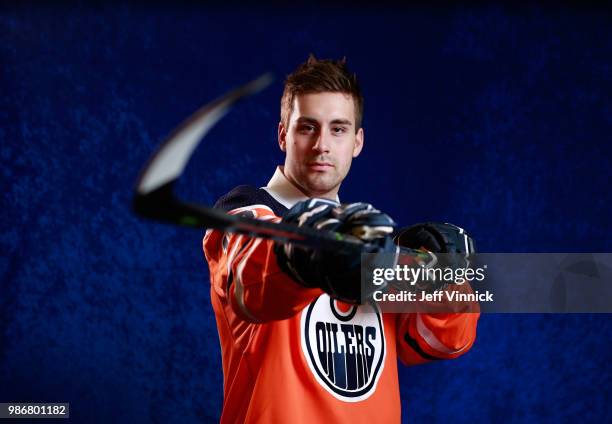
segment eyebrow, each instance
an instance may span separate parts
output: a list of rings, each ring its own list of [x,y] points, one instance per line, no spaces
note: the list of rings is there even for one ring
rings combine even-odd
[[[335,119],[330,122],[331,124],[342,125],[351,126],[353,125],[351,121],[347,119]],[[311,123],[318,124],[318,120],[314,118],[306,116],[302,116],[297,119],[297,122],[304,123],[302,122],[307,122]]]
[[[344,119],[336,119],[331,121],[332,124],[337,124],[341,125],[352,126],[352,122],[350,120]]]

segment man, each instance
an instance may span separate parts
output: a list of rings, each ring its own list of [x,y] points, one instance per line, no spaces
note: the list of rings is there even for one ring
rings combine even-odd
[[[221,422],[286,422],[301,423],[332,422],[399,422],[401,418],[397,358],[408,366],[438,359],[451,359],[465,353],[474,343],[478,314],[382,314],[374,304],[359,304],[359,258],[348,257],[345,252],[324,252],[209,230],[204,239],[204,251],[210,267],[211,296],[221,342],[224,378],[224,402]],[[286,154],[284,166],[278,168],[265,188],[239,186],[220,199],[216,206],[234,214],[246,214],[264,220],[288,222],[352,234],[374,246],[374,253],[389,253],[389,236],[394,224],[390,218],[366,204],[338,205],[338,191],[350,168],[352,160],[361,153],[365,134],[361,126],[363,101],[356,77],[348,72],[345,61],[318,60],[312,56],[287,78],[281,102],[281,120],[278,127],[278,145]],[[420,227],[410,233],[409,243],[432,250],[438,248],[430,233]]]

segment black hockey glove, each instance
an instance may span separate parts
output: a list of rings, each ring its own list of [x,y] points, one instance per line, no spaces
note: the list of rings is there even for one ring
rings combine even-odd
[[[297,204],[283,217],[283,222],[295,223],[299,226],[307,226],[320,230],[333,231],[351,235],[367,243],[368,249],[362,252],[374,254],[368,257],[368,266],[372,268],[377,267],[391,267],[395,265],[397,249],[390,236],[395,226],[394,221],[388,216],[366,203],[340,204],[324,199],[311,199]],[[297,282],[306,287],[319,287],[334,298],[348,303],[357,304],[370,297],[372,293],[361,293],[361,254],[310,248],[296,245],[279,243],[274,248],[280,268]]]
[[[474,243],[471,237],[461,228],[452,224],[428,222],[414,225],[399,230],[395,237],[395,241],[399,246],[406,247],[413,249],[424,249],[435,254],[438,253],[443,255],[436,255],[434,268],[467,268],[470,264],[470,259],[475,252]],[[443,282],[434,282],[427,289],[439,290],[444,288],[447,284]]]

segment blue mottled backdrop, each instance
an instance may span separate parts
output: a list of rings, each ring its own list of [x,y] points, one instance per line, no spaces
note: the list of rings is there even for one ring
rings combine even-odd
[[[342,199],[371,201],[404,225],[427,219],[455,222],[471,230],[483,252],[612,252],[611,198],[612,70],[611,13],[603,7],[451,7],[400,9],[390,6],[367,7],[283,8],[269,4],[258,8],[144,5],[68,7],[42,4],[0,7],[0,173],[2,177],[0,249],[0,401],[69,401],[75,422],[205,422],[218,420],[222,399],[222,376],[217,334],[209,299],[208,271],[201,252],[202,232],[141,221],[130,212],[131,189],[142,164],[174,126],[205,102],[267,70],[280,77],[272,88],[240,105],[212,131],[206,144],[199,148],[178,188],[183,196],[208,204],[240,182],[264,185],[282,157],[275,140],[283,78],[312,51],[322,57],[348,56],[349,64],[360,75],[366,98],[366,146],[341,192]],[[484,315],[480,323],[477,343],[469,354],[455,361],[401,369],[403,416],[407,422],[473,422],[477,420],[510,422],[611,421],[612,316],[606,315]]]

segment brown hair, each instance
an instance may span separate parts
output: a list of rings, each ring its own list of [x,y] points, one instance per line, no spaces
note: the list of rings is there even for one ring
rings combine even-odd
[[[308,60],[299,66],[295,71],[287,76],[281,101],[281,121],[286,129],[288,127],[295,97],[300,94],[328,92],[339,92],[352,95],[355,107],[355,133],[361,126],[363,111],[363,98],[355,73],[350,73],[346,65],[346,58],[337,61],[325,59],[320,60],[310,53]]]

